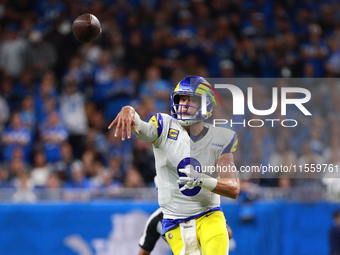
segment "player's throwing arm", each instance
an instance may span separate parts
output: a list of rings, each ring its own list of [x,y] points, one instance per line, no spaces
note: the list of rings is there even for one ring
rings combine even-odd
[[[123,142],[127,136],[130,140],[132,131],[140,139],[147,142],[154,142],[157,138],[157,130],[155,126],[151,123],[144,122],[140,117],[133,107],[129,106],[124,106],[117,116],[108,127],[110,130],[113,126],[117,125],[115,131],[115,137],[119,136],[118,135],[121,129],[121,138]]]

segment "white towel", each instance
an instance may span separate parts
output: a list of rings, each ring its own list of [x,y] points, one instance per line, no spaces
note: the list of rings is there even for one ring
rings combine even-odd
[[[180,229],[183,245],[183,247],[179,255],[204,255],[201,251],[201,249],[197,239],[196,228],[196,221],[197,220],[193,219],[192,220],[180,223]]]

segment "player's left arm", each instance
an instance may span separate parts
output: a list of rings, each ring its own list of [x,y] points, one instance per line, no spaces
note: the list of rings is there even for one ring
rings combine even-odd
[[[235,172],[231,171],[219,172],[221,178],[217,179],[203,173],[200,173],[192,169],[190,165],[183,169],[179,169],[180,173],[181,172],[187,175],[185,176],[181,176],[177,182],[184,186],[179,189],[182,191],[189,188],[193,188],[195,186],[199,186],[217,194],[235,199],[238,197],[240,190],[240,185],[239,180],[238,173],[235,166],[232,151],[224,154],[218,159],[217,163],[222,169],[226,169],[224,166],[235,171]]]
[[[220,169],[230,169],[230,171],[226,171],[222,171],[219,173],[221,178],[217,180],[217,184],[216,187],[211,191],[217,194],[235,199],[237,198],[240,192],[240,185],[238,173],[236,170],[236,166],[235,166],[233,154],[231,152],[225,154],[220,158],[218,159],[217,164],[217,165],[221,167]]]

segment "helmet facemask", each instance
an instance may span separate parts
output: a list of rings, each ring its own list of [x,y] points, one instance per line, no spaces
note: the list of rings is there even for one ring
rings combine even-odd
[[[192,105],[190,105],[180,104],[180,96],[183,95],[189,96],[186,94],[174,94],[173,97],[173,102],[171,111],[173,112],[172,116],[176,118],[182,126],[189,126],[193,124],[201,121],[210,117],[212,112],[212,102],[208,102],[208,99],[207,102],[207,109],[211,109],[210,110],[206,112],[209,114],[205,115],[202,115],[202,105],[199,106],[199,108]],[[189,109],[189,108],[195,108],[198,110],[193,114],[188,113]],[[188,95],[191,97],[197,97],[197,101],[198,99],[201,103],[201,96],[199,95]],[[180,106],[181,107],[186,107],[186,111],[184,112],[179,113]]]

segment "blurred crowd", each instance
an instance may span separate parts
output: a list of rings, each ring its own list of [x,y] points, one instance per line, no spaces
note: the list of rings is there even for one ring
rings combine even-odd
[[[306,0],[271,1],[267,0],[211,0],[85,0],[1,0],[0,5],[0,111],[1,157],[0,188],[15,187],[19,190],[47,189],[51,190],[63,187],[70,189],[84,188],[92,191],[98,197],[113,194],[122,187],[136,188],[153,186],[155,171],[152,145],[136,139],[123,142],[106,128],[124,105],[130,104],[136,108],[142,119],[148,120],[154,112],[170,112],[170,95],[177,83],[189,74],[207,77],[233,78],[266,77],[274,78],[315,77],[337,78],[340,74],[340,2],[333,0],[318,1]],[[309,105],[312,109],[313,117],[295,129],[246,128],[238,130],[240,145],[235,155],[236,165],[257,164],[283,164],[311,162],[338,163],[340,154],[339,135],[340,91],[337,84],[326,84],[318,86],[309,84],[313,97]],[[95,42],[81,45],[74,37],[71,28],[74,19],[83,13],[92,13],[100,20],[103,32]],[[243,181],[244,190],[251,186],[280,187],[284,189],[293,185],[325,185],[308,179],[294,180],[284,176],[276,176],[267,179],[257,178]],[[271,104],[271,90],[269,86],[257,85],[257,104],[266,106]],[[20,192],[15,199],[22,199]],[[291,111],[292,116],[299,110]]]

